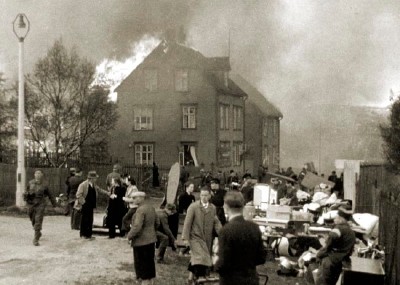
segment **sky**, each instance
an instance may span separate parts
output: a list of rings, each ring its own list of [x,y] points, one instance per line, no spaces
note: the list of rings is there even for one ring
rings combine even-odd
[[[43,56],[56,40],[61,38],[68,47],[75,46],[80,54],[98,65],[111,61],[126,63],[139,52],[143,46],[152,47],[167,30],[184,28],[187,44],[207,56],[230,56],[232,71],[244,77],[258,89],[285,114],[282,123],[283,129],[310,112],[315,105],[324,104],[383,106],[389,105],[390,90],[397,94],[400,90],[400,1],[360,0],[338,0],[332,1],[310,0],[117,0],[51,0],[0,0],[0,71],[9,79],[16,78],[18,70],[18,42],[12,31],[12,22],[18,13],[25,13],[30,20],[31,30],[25,41],[25,60],[26,72],[31,72],[36,61]]]

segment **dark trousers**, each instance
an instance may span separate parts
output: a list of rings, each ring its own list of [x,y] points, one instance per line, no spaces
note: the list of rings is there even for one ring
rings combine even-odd
[[[83,237],[89,238],[92,236],[93,218],[93,208],[91,207],[85,207],[85,205],[83,205],[81,212],[81,219],[80,232],[80,236]]]
[[[195,277],[196,278],[208,276],[210,273],[210,267],[203,265],[198,264],[194,265],[193,265],[190,263],[189,262],[188,270],[193,273],[193,274]]]
[[[337,282],[341,273],[342,269],[342,262],[334,262],[329,258],[331,257],[326,257],[322,259],[317,276],[317,280],[316,280],[315,284],[320,285],[335,285]]]
[[[38,204],[29,206],[28,210],[28,214],[33,227],[35,231],[41,231],[42,227],[43,220],[44,216],[45,207],[45,203],[42,203]]]
[[[141,246],[137,246],[133,247],[134,266],[137,279],[148,280],[156,277],[155,263],[154,259],[155,253],[155,245],[156,244],[152,243],[147,245]]]
[[[157,242],[159,245],[158,253],[157,258],[161,260],[163,259],[167,248],[169,244],[169,237],[165,234],[159,231],[157,231],[156,234],[157,238]]]

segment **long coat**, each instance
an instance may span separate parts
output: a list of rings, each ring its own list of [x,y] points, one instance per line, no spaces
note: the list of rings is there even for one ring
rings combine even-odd
[[[203,207],[200,201],[198,201],[191,204],[188,209],[187,212],[182,233],[182,238],[189,241],[191,252],[191,259],[190,261],[192,265],[201,265],[210,266],[212,265],[211,256],[211,251],[214,234],[218,234],[221,227],[221,224],[216,215],[216,209],[213,204],[209,203],[207,209]]]

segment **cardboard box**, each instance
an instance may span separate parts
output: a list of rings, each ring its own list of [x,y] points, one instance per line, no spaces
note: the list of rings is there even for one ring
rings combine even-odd
[[[313,220],[313,214],[309,213],[310,212],[296,211],[292,211],[292,214],[291,219],[294,221],[307,221],[312,222]]]
[[[269,205],[267,211],[267,218],[270,219],[290,220],[291,218],[291,216],[292,210],[290,206],[282,205]]]

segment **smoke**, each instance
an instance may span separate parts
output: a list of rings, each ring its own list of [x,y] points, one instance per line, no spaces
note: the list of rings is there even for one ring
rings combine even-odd
[[[97,64],[106,58],[121,60],[131,56],[132,46],[146,35],[161,37],[166,31],[186,26],[187,21],[192,9],[196,8],[196,1],[189,0],[148,0],[144,1],[122,0],[113,0],[101,1],[93,0],[81,1],[55,0],[51,1],[39,0],[18,0],[12,1],[0,0],[0,39],[0,66],[10,77],[15,78],[18,70],[18,41],[12,31],[12,22],[18,13],[25,13],[31,22],[31,29],[25,41],[25,63],[27,72],[31,71],[38,58],[43,57],[56,39],[62,38],[64,43],[70,47],[75,46],[80,54],[88,58]]]
[[[25,51],[26,72],[31,71],[37,59],[44,56],[48,48],[61,37],[67,45],[77,47],[80,54],[89,58],[97,65],[105,60],[123,62],[132,57],[132,47],[146,35],[160,39],[169,30],[184,29],[188,44],[207,56],[230,56],[233,71],[240,74],[258,89],[281,110],[284,116],[282,123],[283,130],[289,131],[295,125],[314,125],[313,112],[321,105],[331,104],[348,105],[384,105],[389,103],[390,89],[400,90],[400,17],[400,1],[362,0],[343,0],[331,1],[309,0],[296,1],[290,0],[135,0],[82,1],[56,0],[51,1],[39,0],[0,0],[0,72],[4,72],[7,78],[16,78],[18,62],[18,41],[12,33],[12,21],[17,13],[24,12],[31,20],[31,31],[26,40]]]
[[[372,0],[332,1],[306,0],[302,1],[280,0],[265,1],[261,0],[244,1],[240,0],[145,0],[74,1],[60,0],[47,1],[41,0],[0,0],[1,29],[0,34],[0,68],[10,77],[16,77],[18,57],[17,40],[12,33],[12,22],[16,14],[23,12],[30,18],[31,30],[26,40],[26,71],[31,71],[34,64],[59,37],[68,45],[77,47],[80,53],[98,64],[106,58],[122,61],[132,56],[132,46],[146,35],[162,38],[165,32],[183,27],[189,44],[207,56],[221,56],[230,54],[233,69],[252,83],[286,113],[293,111],[293,107],[299,101],[303,103],[378,104],[388,101],[390,88],[396,89],[400,78],[400,53],[399,49],[400,37],[398,33],[400,2]]]
[[[218,5],[209,5],[203,2],[203,13],[197,13],[191,20],[189,37],[193,45],[198,47],[200,51],[208,53],[228,53],[229,29],[231,34],[231,43],[230,52],[233,69],[258,87],[266,96],[283,110],[285,115],[297,109],[299,102],[303,105],[318,104],[375,104],[388,103],[390,88],[400,84],[399,66],[400,62],[398,46],[400,42],[398,28],[400,23],[399,14],[400,3],[376,1],[288,1],[218,1]],[[210,44],[203,38],[209,38],[213,41],[220,41],[219,45]]]

